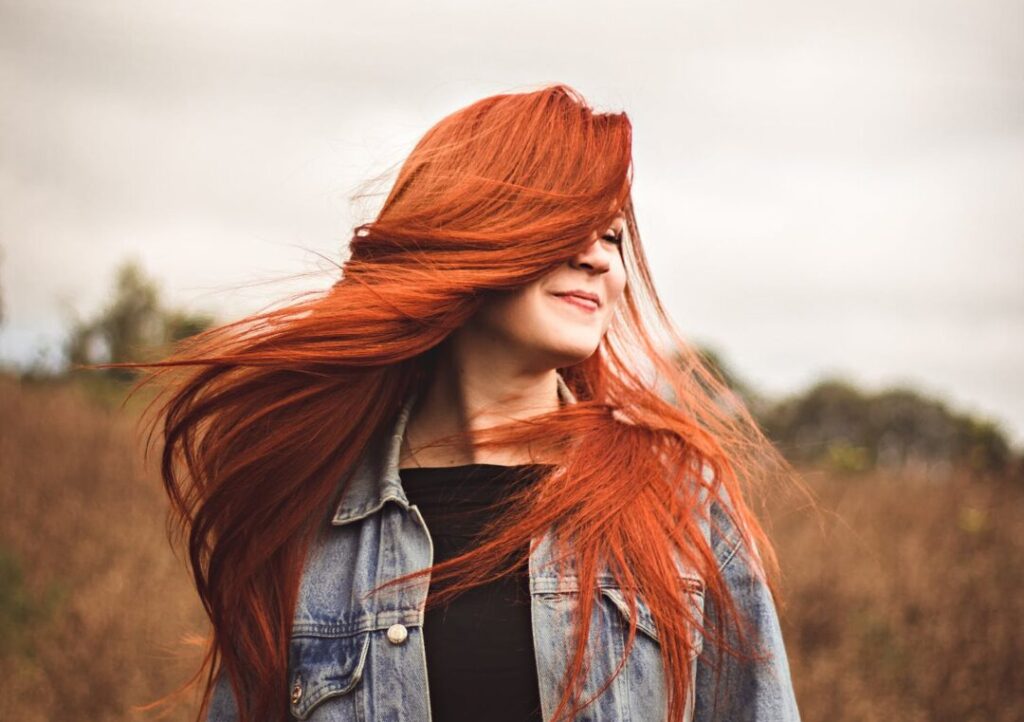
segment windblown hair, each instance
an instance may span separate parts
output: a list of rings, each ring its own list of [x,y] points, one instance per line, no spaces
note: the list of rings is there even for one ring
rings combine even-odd
[[[757,655],[727,641],[726,627],[743,630],[700,522],[709,523],[709,502],[718,500],[742,535],[745,548],[770,581],[778,571],[772,547],[744,495],[771,469],[788,468],[742,404],[720,402],[732,397],[718,373],[676,331],[654,289],[632,206],[631,124],[625,113],[595,113],[575,90],[561,83],[530,92],[493,95],[452,113],[428,130],[405,160],[375,220],[356,226],[340,277],[333,286],[186,339],[167,358],[153,363],[112,365],[152,367],[148,381],[167,376],[155,425],[162,420],[162,477],[172,505],[171,526],[187,541],[188,561],[213,630],[202,665],[189,684],[205,683],[199,717],[205,716],[216,675],[229,675],[243,722],[288,717],[287,663],[290,632],[305,555],[364,450],[393,424],[404,397],[429,380],[438,347],[490,299],[537,280],[580,252],[622,212],[627,232],[622,251],[628,286],[596,353],[561,372],[579,403],[467,437],[478,448],[561,439],[562,462],[515,495],[502,518],[464,555],[415,574],[430,574],[438,591],[428,602],[440,605],[463,590],[515,570],[522,545],[551,527],[566,558],[572,557],[582,589],[596,589],[596,572],[607,564],[629,600],[640,594],[654,615],[665,665],[670,719],[681,719],[691,684],[687,670],[697,625],[706,643],[733,654]],[[573,655],[554,720],[568,719],[591,700],[579,699],[594,595],[580,593]],[[678,559],[699,571],[722,622],[712,626],[692,612],[672,560]],[[624,663],[637,631],[632,619]]]

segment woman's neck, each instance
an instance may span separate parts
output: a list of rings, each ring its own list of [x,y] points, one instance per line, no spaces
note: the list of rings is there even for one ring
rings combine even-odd
[[[557,370],[553,368],[528,372],[507,353],[491,353],[476,337],[455,333],[439,351],[431,376],[419,395],[404,432],[399,467],[452,466],[475,463],[510,465],[558,462],[557,453],[525,448],[470,448],[465,444],[435,444],[438,439],[467,431],[478,432],[512,421],[526,419],[556,410],[560,405]]]

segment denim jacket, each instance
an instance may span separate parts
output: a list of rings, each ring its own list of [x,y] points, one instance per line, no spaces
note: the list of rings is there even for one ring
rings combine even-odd
[[[295,612],[289,652],[289,704],[293,718],[315,722],[361,721],[431,722],[423,623],[428,580],[414,587],[392,587],[363,601],[362,593],[387,580],[429,566],[433,560],[433,542],[418,508],[408,502],[398,475],[399,446],[416,396],[412,395],[405,402],[390,435],[361,457],[346,492],[307,557]],[[739,552],[739,538],[722,513],[712,508],[720,532],[708,531],[717,561],[740,612],[749,615],[754,631],[771,656],[766,662],[742,663],[727,654],[717,660],[711,644],[704,652],[701,634],[694,630],[694,654],[689,661],[692,689],[685,720],[695,722],[756,720],[778,722],[796,722],[799,718],[776,610],[766,587]],[[533,635],[542,713],[548,721],[559,699],[559,685],[569,661],[571,617],[579,589],[575,574],[554,571],[550,534],[544,534],[531,552],[528,563]],[[578,722],[661,722],[666,716],[665,680],[656,625],[642,597],[637,599],[638,631],[626,665],[603,694],[574,718]],[[593,656],[581,699],[589,699],[615,669],[623,653],[629,621],[628,602],[607,569],[598,575],[599,599],[595,605],[588,650]],[[238,714],[230,684],[223,672],[216,681],[207,722],[234,722]],[[715,610],[705,600],[703,579],[677,562],[681,582],[699,619],[702,611],[713,625]],[[560,374],[557,387],[563,404],[577,401]],[[721,665],[719,685],[725,685],[714,710],[714,665]]]

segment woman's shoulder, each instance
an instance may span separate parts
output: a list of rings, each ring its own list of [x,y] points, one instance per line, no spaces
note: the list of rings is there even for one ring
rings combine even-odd
[[[728,489],[717,477],[714,467],[707,460],[691,463],[692,481],[698,488],[697,496],[701,525],[708,540],[720,571],[732,563],[740,551],[744,548],[745,538],[740,526],[742,522],[735,503]]]

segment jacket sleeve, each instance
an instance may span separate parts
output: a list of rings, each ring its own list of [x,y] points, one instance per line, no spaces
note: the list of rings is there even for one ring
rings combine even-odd
[[[769,589],[756,569],[761,565],[756,550],[747,550],[739,534],[716,502],[711,509],[711,542],[722,575],[738,611],[746,620],[749,646],[744,649],[763,653],[764,659],[746,660],[718,650],[714,644],[705,643],[703,653],[697,660],[694,722],[721,720],[727,722],[799,722],[799,715],[777,612]],[[706,625],[714,629],[720,629],[720,614],[710,598],[705,603]],[[733,625],[729,626],[727,638],[732,646],[740,644]]]

